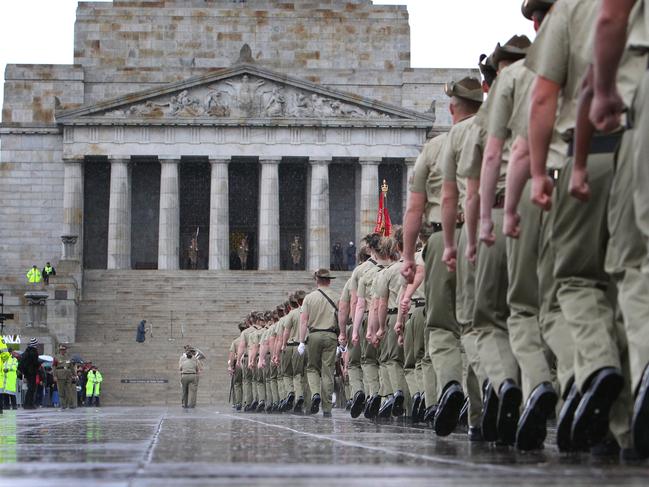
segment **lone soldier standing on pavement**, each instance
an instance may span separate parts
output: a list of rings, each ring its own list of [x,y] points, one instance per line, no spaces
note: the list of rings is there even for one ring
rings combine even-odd
[[[330,289],[331,279],[335,279],[327,269],[318,269],[314,275],[316,281],[317,289],[306,296],[303,303],[300,318],[300,343],[298,347],[298,354],[303,355],[307,346],[305,342],[308,328],[309,334],[308,347],[307,374],[309,386],[313,394],[310,412],[315,415],[319,410],[320,403],[322,403],[324,417],[331,417],[332,404],[331,399],[334,389],[334,369],[337,345],[338,330],[336,302],[340,299],[338,295]]]
[[[181,357],[180,363],[180,367],[182,391],[182,408],[194,408],[196,403],[196,399],[198,384],[198,361],[194,355],[194,351],[190,349]]]
[[[67,354],[67,347],[63,344],[59,344],[59,353],[56,357],[54,375],[59,393],[61,409],[65,409],[69,407],[71,409],[76,408],[77,402],[77,397],[76,384],[77,378],[76,367],[71,363]]]

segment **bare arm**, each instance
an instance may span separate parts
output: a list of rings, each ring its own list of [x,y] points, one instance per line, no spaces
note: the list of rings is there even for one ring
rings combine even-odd
[[[404,248],[402,256],[404,260],[401,272],[402,276],[410,283],[414,277],[415,267],[414,256],[418,235],[420,231],[422,218],[425,209],[426,197],[425,193],[412,192],[409,198],[403,228]]]
[[[620,118],[623,107],[623,102],[618,92],[616,84],[616,78],[619,66],[625,47],[627,26],[631,9],[637,0],[603,0],[596,26],[594,45],[594,97],[590,113],[592,121],[598,129],[604,132],[608,132],[620,126]]]
[[[569,190],[572,196],[581,201],[587,201],[590,197],[590,189],[588,183],[587,161],[591,140],[594,133],[594,127],[589,118],[589,113],[593,96],[593,69],[591,64],[588,69],[584,77],[578,101],[576,126],[574,144],[575,148],[574,153],[574,159]]]
[[[366,340],[370,343],[374,343],[378,325],[378,317],[377,312],[376,299],[369,301],[368,324],[366,334]]]
[[[338,340],[341,346],[347,346],[347,340],[346,329],[350,311],[350,302],[341,299],[338,304],[338,324],[340,332],[339,335]]]
[[[238,359],[238,363],[241,368],[242,364],[243,358],[246,350],[245,341],[242,336],[242,338],[239,343],[238,348],[237,355]]]
[[[498,179],[500,175],[500,168],[505,140],[494,136],[488,136],[482,163],[479,194],[480,192],[480,240],[489,246],[495,244],[495,236],[493,232],[493,228],[492,209],[494,205]]]
[[[475,262],[477,249],[477,232],[480,201],[479,189],[480,181],[472,178],[467,178],[467,193],[465,203],[465,222],[467,234],[467,244],[465,257],[471,262]]]
[[[553,184],[546,172],[548,152],[553,133],[561,85],[541,76],[537,76],[532,89],[528,123],[532,185],[532,201],[546,211],[550,209]]]
[[[520,217],[517,210],[525,185],[530,177],[529,147],[526,138],[518,136],[514,142],[510,159],[507,170],[506,183],[505,206],[503,232],[506,235],[513,238],[518,238],[520,233]]]
[[[382,338],[385,334],[386,330],[387,315],[388,307],[388,297],[382,297],[378,300],[377,307],[377,311],[379,336]]]
[[[308,319],[309,317],[308,312],[304,311],[300,314],[299,343],[303,343],[305,342],[308,329]]]
[[[359,338],[360,340],[359,333],[360,327],[362,322],[366,303],[364,298],[358,297],[356,309],[354,317],[353,326],[353,336],[352,340],[355,347],[358,343]]]
[[[456,181],[444,181],[442,185],[442,200],[441,204],[442,224],[445,250],[444,248],[443,260],[451,272],[455,271],[457,254],[455,239],[455,230],[457,222],[457,211],[459,196],[458,187]]]

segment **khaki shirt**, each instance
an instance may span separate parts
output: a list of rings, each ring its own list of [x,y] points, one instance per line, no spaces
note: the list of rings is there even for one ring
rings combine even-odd
[[[180,370],[181,374],[194,374],[198,373],[199,368],[197,359],[195,357],[187,358],[184,354],[180,360]]]
[[[287,318],[284,322],[284,329],[289,331],[289,337],[287,343],[299,343],[299,324],[300,308],[295,308],[297,309],[292,309],[286,318]]]
[[[646,53],[649,49],[649,5],[646,0],[638,0],[635,5],[632,11],[629,19],[628,36],[628,46],[630,50]]]
[[[251,326],[247,328],[241,333],[241,339],[244,343],[246,350],[248,350],[252,345],[252,340],[251,342],[252,334],[257,329],[253,326]]]
[[[332,330],[336,329],[338,325],[335,319],[335,312],[334,308],[318,289],[306,295],[302,308],[302,313],[308,314],[308,330]],[[339,298],[336,292],[328,288],[324,287],[320,289],[336,304]]]
[[[542,24],[535,41],[528,52],[525,65],[537,74],[561,86],[562,90],[555,129],[565,138],[575,126],[578,97],[583,77],[593,59],[592,36],[600,4],[600,0],[561,0],[556,3]]]
[[[461,153],[465,144],[468,134],[474,122],[474,115],[455,124],[449,132],[439,162],[439,166],[442,173],[443,181],[457,182],[459,193],[459,207],[463,207],[466,194],[466,182],[464,178],[458,176],[458,169]]]
[[[411,299],[419,299],[421,300],[425,299],[425,284],[423,280],[422,282],[413,295]],[[423,249],[415,253],[415,262],[416,266],[421,267],[425,267],[425,263],[423,257]]]
[[[358,297],[369,301],[372,299],[372,288],[376,274],[391,263],[388,261],[382,261],[378,260],[377,265],[374,265],[371,267],[364,273],[359,282],[357,292]],[[369,309],[366,305],[366,312]]]
[[[230,347],[229,352],[237,354],[239,344],[241,340],[241,335],[234,340],[232,342]]]
[[[343,289],[341,296],[340,301],[348,302],[348,304],[351,300],[350,283],[351,279],[349,279],[346,283]]]
[[[362,277],[367,270],[375,265],[372,259],[368,259],[368,260],[362,263],[355,268],[350,279],[350,284],[349,288],[351,294],[352,291],[357,291],[359,282]]]
[[[415,164],[413,178],[410,187],[410,192],[425,193],[427,198],[426,206],[424,216],[425,222],[441,222],[441,205],[442,173],[439,165],[439,161],[445,142],[447,138],[447,134],[441,134],[426,143]]]
[[[400,260],[381,272],[379,274],[374,287],[374,299],[388,298],[388,309],[393,309],[398,307],[398,296],[402,285],[401,270],[403,264],[403,260]]]

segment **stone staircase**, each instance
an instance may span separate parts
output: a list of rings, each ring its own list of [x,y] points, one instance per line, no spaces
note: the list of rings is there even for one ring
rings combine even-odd
[[[207,355],[206,368],[200,379],[198,402],[202,405],[221,403],[228,401],[230,382],[226,369],[227,355],[231,342],[238,334],[237,325],[243,316],[252,310],[270,309],[286,299],[288,293],[298,289],[311,290],[315,285],[309,272],[219,271],[119,271],[91,270],[84,272],[83,298],[80,304],[76,342],[69,351],[97,364],[104,377],[103,400],[105,404],[134,405],[175,405],[180,403],[178,360],[186,343],[196,346]],[[135,342],[136,327],[142,318],[154,329],[143,344]],[[333,283],[334,289],[341,290],[349,273],[340,273]],[[167,380],[167,383],[124,383],[125,379]]]

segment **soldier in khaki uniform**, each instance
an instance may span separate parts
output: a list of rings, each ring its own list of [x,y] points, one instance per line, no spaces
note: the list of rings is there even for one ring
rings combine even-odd
[[[317,289],[306,296],[302,305],[300,316],[300,343],[297,349],[300,355],[304,354],[307,347],[305,343],[308,330],[308,348],[307,371],[309,386],[313,393],[310,410],[311,414],[317,414],[321,402],[324,417],[331,417],[332,401],[332,395],[334,391],[334,370],[338,336],[337,307],[335,303],[339,301],[339,296],[330,289],[331,280],[335,279],[327,269],[319,269],[314,273]]]
[[[362,330],[362,322],[363,318],[361,313],[360,323],[356,319],[358,300],[357,289],[360,280],[367,271],[376,265],[376,261],[371,255],[371,250],[369,246],[369,241],[379,237],[371,234],[364,238],[362,249],[369,257],[355,268],[349,281],[350,305],[350,316],[352,320],[352,329],[351,338],[347,338],[348,354],[348,369],[353,397],[350,412],[352,418],[358,417],[363,411],[369,391],[367,385],[368,380],[364,375],[361,363],[361,354],[360,333]]]
[[[632,106],[629,117],[632,128],[625,131],[616,158],[616,169],[609,200],[608,221],[611,234],[605,267],[609,273],[618,276],[618,301],[622,311],[629,350],[631,391],[636,395],[632,420],[632,440],[636,458],[649,457],[649,344],[649,280],[646,273],[648,232],[647,177],[647,141],[649,110],[649,76],[646,68],[649,49],[649,10],[646,2],[633,0],[617,1],[603,0],[595,37],[595,57],[593,77],[594,95],[590,111],[590,117],[596,128],[603,132],[616,131],[623,124],[621,119],[624,106]],[[572,191],[583,197],[589,197],[586,174],[579,178],[578,170],[573,170]],[[628,34],[627,50],[624,49]],[[629,453],[623,450],[623,458]]]
[[[447,85],[446,93],[451,99],[451,111],[453,126],[447,137],[438,162],[442,175],[441,219],[444,248],[442,255],[442,260],[451,272],[456,272],[456,302],[455,312],[456,318],[461,327],[461,342],[466,354],[466,385],[470,402],[469,425],[475,428],[480,422],[480,397],[475,387],[477,381],[478,391],[485,378],[476,347],[476,332],[473,327],[475,280],[474,265],[465,258],[467,243],[467,233],[464,227],[457,238],[458,223],[462,225],[466,191],[466,180],[458,175],[458,165],[463,148],[482,102],[482,85],[476,78],[465,78],[459,82]],[[487,405],[484,416],[491,418],[495,417],[494,413],[485,414],[494,410],[493,403]],[[473,439],[480,439],[481,435],[473,428]]]
[[[280,408],[282,412],[288,411],[293,409],[296,397],[296,391],[294,383],[294,373],[292,364],[293,358],[293,349],[298,343],[293,339],[289,341],[293,325],[299,318],[299,304],[295,293],[289,296],[289,311],[282,323],[282,328],[277,332],[282,334],[281,368],[284,382],[284,389],[286,392],[286,396]]]
[[[617,142],[609,138],[593,148],[588,158],[591,198],[586,202],[579,202],[568,194],[572,157],[564,157],[562,166],[552,172],[558,188],[553,200],[553,180],[548,177],[546,162],[553,129],[568,138],[576,122],[576,102],[582,80],[592,56],[591,35],[600,2],[585,0],[563,0],[556,3],[540,29],[536,41],[528,53],[525,64],[538,75],[532,90],[529,118],[529,135],[532,181],[532,200],[546,211],[553,207],[552,240],[556,253],[554,276],[559,283],[558,299],[574,341],[575,351],[575,379],[573,387],[560,414],[557,437],[561,449],[581,449],[599,443],[608,432],[609,414],[624,385],[615,319],[612,298],[613,284],[604,270],[604,259],[607,243],[606,204],[613,174],[613,155]],[[610,426],[622,447],[628,446],[628,428],[611,421]]]
[[[253,366],[255,362],[252,353],[254,344],[253,343],[254,335],[258,332],[261,327],[261,320],[258,313],[252,312],[249,318],[249,327],[242,332],[237,355],[239,365],[242,369],[243,375],[243,386],[244,412],[252,412],[256,410],[258,406],[256,379],[255,370]]]
[[[287,338],[287,350],[291,350],[291,364],[293,375],[293,389],[296,397],[294,408],[294,413],[302,413],[307,401],[308,383],[305,371],[305,362],[308,357],[297,352],[297,348],[299,344],[299,323],[300,311],[304,299],[307,293],[301,290],[295,293],[295,297],[298,307],[289,314],[289,318],[285,323],[285,335]]]
[[[377,416],[381,403],[380,389],[381,383],[377,348],[372,344],[373,334],[368,322],[368,315],[372,305],[372,287],[378,272],[382,270],[390,264],[389,258],[379,258],[379,253],[382,239],[377,233],[368,238],[367,243],[373,258],[367,261],[375,263],[360,278],[356,292],[357,302],[354,320],[354,330],[352,340],[353,346],[360,345],[361,353],[361,364],[365,389],[369,398],[366,403],[364,413],[365,417],[371,419]]]
[[[54,376],[56,381],[59,394],[61,410],[68,408],[73,409],[77,407],[77,393],[76,389],[77,379],[76,365],[71,362],[67,352],[67,346],[63,344],[59,344],[59,353],[56,357],[56,364],[54,370]]]
[[[243,372],[241,367],[236,364],[238,364],[237,355],[238,350],[241,339],[241,334],[231,343],[228,356],[228,372],[232,377],[233,390],[232,399],[232,403],[235,410],[239,411],[242,409],[243,391]],[[240,323],[238,327],[240,333],[244,331],[246,327],[245,323]]]

